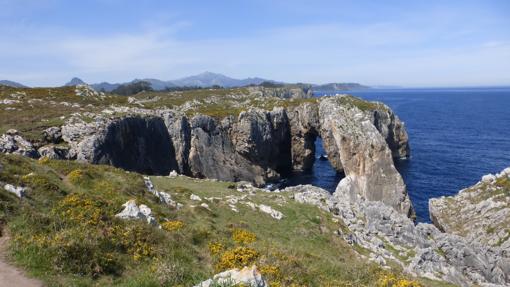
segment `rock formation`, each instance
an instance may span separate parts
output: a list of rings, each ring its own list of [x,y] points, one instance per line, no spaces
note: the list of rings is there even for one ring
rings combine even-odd
[[[408,217],[380,201],[369,201],[359,197],[352,198],[340,190],[331,195],[326,191],[312,186],[298,186],[285,189],[281,192],[292,192],[295,200],[299,202],[315,205],[334,214],[335,218],[343,223],[343,227],[337,231],[348,243],[366,250],[365,256],[370,260],[385,266],[397,263],[407,272],[416,276],[425,277],[436,280],[444,280],[460,286],[508,286],[510,282],[510,253],[498,247],[490,247],[456,235],[443,233],[431,224],[425,224],[421,223],[417,225]]]
[[[53,159],[75,159],[92,163],[110,164],[128,170],[149,174],[166,175],[174,169],[180,174],[203,178],[212,178],[231,181],[248,181],[258,186],[280,179],[295,170],[307,170],[311,168],[315,159],[315,139],[321,136],[330,161],[339,172],[344,171],[344,165],[348,163],[350,179],[356,174],[358,179],[366,179],[365,184],[358,181],[361,194],[367,198],[377,200],[384,197],[389,202],[395,193],[399,196],[391,204],[405,212],[410,209],[406,204],[405,191],[401,178],[394,170],[391,157],[402,157],[407,155],[407,135],[402,124],[389,108],[381,104],[370,103],[351,97],[343,96],[321,99],[310,99],[310,91],[298,86],[299,94],[294,96],[292,87],[276,88],[257,87],[262,94],[257,100],[275,100],[274,96],[300,102],[286,108],[276,107],[266,110],[258,108],[248,108],[237,116],[231,115],[221,119],[198,113],[191,117],[185,114],[182,107],[171,109],[148,109],[132,107],[113,107],[98,113],[88,113],[86,120],[79,116],[71,116],[61,128],[53,127],[46,130],[44,136],[47,145],[40,148],[40,154]],[[348,151],[340,138],[351,138],[354,133],[364,134],[356,140],[357,152],[363,152],[368,157],[376,153],[378,160],[360,162],[365,168],[354,169],[359,158],[352,159],[354,150]],[[326,108],[346,107],[354,98],[356,104],[369,106],[361,113],[364,119],[363,125],[355,126],[344,125],[358,122],[356,106],[350,106],[340,113]],[[375,189],[382,189],[380,193],[368,189],[367,185],[373,185]],[[333,121],[338,127],[344,124],[342,129],[332,125]],[[245,97],[233,95],[235,99]],[[375,172],[382,168],[383,173]],[[188,101],[181,106],[188,106]],[[395,191],[390,191],[390,184]]]
[[[340,105],[341,97],[331,97],[321,101],[319,109],[321,124],[321,133],[328,143],[334,142],[338,150],[338,154],[346,177],[342,179],[337,188],[335,194],[347,194],[353,201],[357,196],[370,201],[380,201],[394,208],[405,215],[411,216],[414,212],[402,178],[393,164],[392,153],[382,135],[372,123],[365,113],[353,105]],[[335,155],[328,154],[328,158]]]
[[[506,168],[501,172],[495,175],[490,174],[483,176],[481,180],[475,185],[460,191],[457,195],[453,196],[434,198],[429,201],[429,207],[431,218],[435,226],[444,232],[461,236],[466,238],[470,242],[476,242],[483,245],[494,247],[498,247],[507,251],[510,255],[510,168]]]
[[[256,266],[250,267],[245,267],[241,270],[237,268],[225,271],[215,275],[212,279],[209,279],[194,286],[195,287],[225,286],[237,286],[237,285],[253,287],[264,287],[268,286],[261,274],[258,270]]]
[[[32,143],[26,140],[19,134],[17,130],[11,129],[4,134],[0,136],[0,153],[7,153],[18,154],[29,157],[34,158],[39,157],[39,154],[32,144]]]

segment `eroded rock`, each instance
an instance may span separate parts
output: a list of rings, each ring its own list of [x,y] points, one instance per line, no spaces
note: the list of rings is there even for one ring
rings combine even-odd
[[[268,286],[261,274],[258,270],[256,266],[246,267],[242,269],[236,269],[238,268],[228,270],[215,275],[212,279],[209,279],[200,283],[193,287],[208,287],[212,286],[228,284],[232,285],[243,284],[243,286],[256,287],[264,287]]]
[[[483,176],[481,180],[475,185],[460,191],[457,195],[453,196],[434,198],[429,201],[429,209],[432,222],[441,230],[445,232],[465,237],[469,240],[490,246],[499,247],[506,250],[510,253],[510,168],[508,168],[495,175],[491,174]]]

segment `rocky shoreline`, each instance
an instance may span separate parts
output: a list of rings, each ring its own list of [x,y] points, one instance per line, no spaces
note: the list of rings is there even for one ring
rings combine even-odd
[[[369,102],[347,95],[338,95],[303,102],[289,106],[275,106],[270,109],[249,106],[238,114],[219,117],[198,113],[191,115],[185,111],[198,103],[194,100],[182,103],[181,107],[152,109],[142,106],[111,106],[99,112],[75,114],[69,117],[62,126],[50,127],[44,131],[44,143],[36,143],[26,140],[15,130],[10,130],[0,137],[0,152],[19,154],[34,158],[43,157],[74,160],[96,164],[107,164],[127,170],[153,175],[181,174],[186,176],[236,182],[247,181],[257,187],[277,180],[292,172],[311,169],[315,158],[315,139],[322,138],[328,159],[336,170],[345,174],[333,194],[314,186],[296,186],[277,191],[293,194],[294,201],[313,205],[332,214],[340,225],[336,233],[357,250],[359,255],[386,267],[398,266],[411,275],[450,282],[462,286],[508,286],[510,282],[510,221],[510,168],[498,174],[486,176],[474,186],[461,191],[457,196],[432,199],[429,206],[433,224],[415,224],[413,207],[402,178],[394,164],[395,159],[409,157],[410,152],[407,133],[404,125],[389,107],[381,103]],[[277,97],[287,99],[311,99],[311,90],[303,91],[265,88],[251,91],[259,102]],[[267,213],[279,221],[284,215],[263,204],[251,207]],[[87,92],[81,86],[79,96],[105,98],[103,94]],[[139,215],[138,206],[128,203],[125,207],[136,211],[135,217]],[[232,95],[231,100],[237,102],[241,97]],[[149,189],[152,184],[147,178],[145,183]],[[164,199],[173,202],[168,194]]]

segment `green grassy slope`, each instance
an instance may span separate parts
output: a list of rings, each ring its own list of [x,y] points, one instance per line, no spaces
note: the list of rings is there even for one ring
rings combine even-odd
[[[82,164],[69,161],[34,160],[12,155],[0,155],[0,182],[29,186],[26,198],[22,200],[0,188],[0,222],[11,234],[10,257],[14,263],[51,286],[191,286],[225,269],[256,264],[272,286],[379,286],[419,286],[418,283],[403,278],[400,270],[386,271],[362,258],[334,232],[340,227],[329,214],[315,207],[296,203],[290,198],[290,194],[276,194],[261,192],[246,196],[245,200],[257,204],[264,203],[283,213],[285,217],[280,221],[242,204],[237,205],[239,212],[233,212],[226,202],[226,197],[248,195],[235,190],[232,183],[186,178],[151,177],[157,189],[171,194],[174,200],[184,205],[179,211],[164,205],[145,189],[142,175],[128,172],[108,166]],[[126,221],[113,217],[122,210],[121,205],[130,199],[148,205],[163,229],[136,220]],[[200,202],[190,200],[190,194],[198,195],[209,205],[209,209],[199,206]],[[426,282],[424,286],[446,286],[433,282]],[[205,197],[217,197],[206,202]]]

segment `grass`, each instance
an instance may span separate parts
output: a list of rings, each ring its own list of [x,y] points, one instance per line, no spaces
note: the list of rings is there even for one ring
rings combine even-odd
[[[286,194],[256,193],[244,199],[257,204],[265,203],[282,212],[286,216],[280,221],[242,204],[237,205],[239,212],[233,212],[225,201],[225,197],[246,195],[232,188],[232,183],[179,177],[152,177],[157,190],[169,192],[176,201],[183,204],[183,208],[179,210],[165,206],[145,190],[142,175],[107,166],[83,164],[71,161],[35,160],[13,155],[0,155],[0,181],[29,187],[26,198],[21,201],[6,191],[0,189],[0,221],[10,230],[13,239],[10,246],[10,257],[14,263],[51,286],[192,286],[227,268],[256,264],[272,286],[376,286],[384,276],[406,278],[399,270],[387,271],[361,258],[351,246],[333,232],[339,227],[330,214],[312,206],[296,203]],[[135,199],[138,204],[147,204],[164,228],[160,229],[140,221],[124,221],[113,216],[122,209],[121,205],[129,199]],[[190,194],[198,195],[209,205],[209,209],[201,207],[198,202],[190,200]],[[205,197],[217,197],[222,199],[205,201]],[[424,286],[447,286],[433,283]]]
[[[78,113],[84,121],[89,122],[93,119],[86,113],[98,113],[113,106],[133,107],[150,109],[163,108],[178,108],[190,117],[199,114],[203,114],[219,119],[229,116],[238,116],[241,112],[251,108],[261,108],[267,110],[271,110],[276,107],[291,108],[306,103],[317,103],[318,98],[300,99],[284,99],[272,97],[259,98],[250,93],[250,89],[244,88],[218,89],[203,89],[169,92],[143,92],[130,97],[109,94],[105,97],[85,97],[77,96],[74,87],[40,88],[14,88],[0,85],[0,101],[7,100],[14,100],[18,102],[6,105],[0,103],[0,134],[12,128],[19,130],[24,137],[32,141],[38,142],[42,141],[42,131],[49,127],[63,125],[68,118]],[[377,103],[369,102],[350,96],[341,98],[340,103],[354,105],[363,110],[385,107]],[[123,114],[116,114],[117,117]]]

